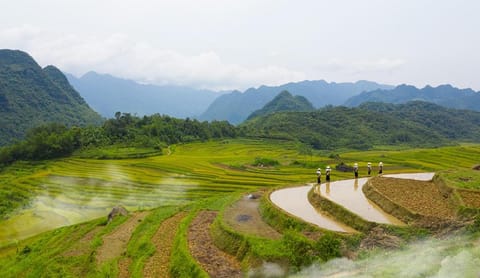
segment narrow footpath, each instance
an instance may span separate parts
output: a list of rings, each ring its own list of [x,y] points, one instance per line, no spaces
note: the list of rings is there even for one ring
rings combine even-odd
[[[169,269],[170,257],[172,252],[174,240],[176,234],[180,223],[183,218],[187,215],[185,212],[180,212],[162,222],[162,223],[153,237],[152,240],[156,248],[156,250],[153,256],[149,258],[145,265],[143,270],[143,274],[145,278],[150,277],[169,277]]]
[[[210,211],[201,211],[192,222],[189,228],[188,235],[188,241],[190,252],[206,272],[212,277],[238,278],[242,277],[241,267],[236,258],[224,252],[216,247],[210,234],[210,226],[213,222],[218,212]]]

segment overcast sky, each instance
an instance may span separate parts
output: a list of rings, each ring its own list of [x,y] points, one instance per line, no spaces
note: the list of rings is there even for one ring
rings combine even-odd
[[[244,89],[261,85],[277,85],[292,81],[323,79],[336,82],[368,80],[395,85],[405,83],[421,87],[449,83],[461,88],[470,87],[480,91],[480,1],[472,0],[320,0],[314,1],[250,0],[16,0],[2,2],[0,10],[0,48],[20,49],[28,52],[43,66],[53,64],[62,70],[79,76],[91,70],[147,83],[162,84],[177,84],[210,89]]]

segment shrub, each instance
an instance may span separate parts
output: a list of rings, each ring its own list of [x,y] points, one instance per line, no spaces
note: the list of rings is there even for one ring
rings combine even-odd
[[[340,239],[333,234],[329,233],[327,233],[324,235],[316,242],[315,247],[316,251],[318,252],[319,256],[322,260],[328,260],[332,258],[339,257],[341,256],[340,249],[341,243]]]
[[[274,166],[279,165],[279,162],[276,160],[268,158],[256,157],[253,165],[258,166]]]
[[[308,265],[317,259],[314,248],[313,242],[297,232],[293,231],[288,231],[284,233],[282,240],[286,249],[291,264],[297,267]]]

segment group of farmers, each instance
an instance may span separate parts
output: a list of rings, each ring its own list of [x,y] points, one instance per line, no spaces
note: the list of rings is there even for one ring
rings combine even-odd
[[[359,178],[358,177],[359,168],[358,163],[354,163],[353,170],[355,179]],[[326,181],[329,182],[330,180],[331,169],[330,166],[327,166],[325,172],[326,170],[325,176],[326,174]],[[317,176],[317,183],[320,184],[321,182],[321,174],[322,176],[321,170],[319,167],[316,172]],[[383,174],[383,162],[379,162],[378,167],[378,173],[379,175]],[[372,171],[372,166],[371,162],[368,162],[367,165],[367,170],[368,176],[370,176]]]

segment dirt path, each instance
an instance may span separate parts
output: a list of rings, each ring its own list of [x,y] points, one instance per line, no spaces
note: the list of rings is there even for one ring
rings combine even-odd
[[[92,240],[95,236],[102,228],[101,226],[97,226],[83,236],[78,242],[74,244],[72,248],[68,250],[63,253],[63,256],[69,257],[74,256],[81,256],[87,254],[90,250],[90,244]]]
[[[235,230],[239,232],[272,239],[279,239],[282,235],[263,221],[258,210],[262,193],[256,193],[244,197],[225,210],[224,215],[225,222]]]
[[[126,278],[131,277],[130,273],[128,269],[131,263],[132,263],[132,259],[127,257],[128,258],[122,258],[119,262],[119,278]]]
[[[142,212],[134,213],[126,222],[122,224],[118,227],[111,233],[103,237],[103,245],[99,247],[96,253],[96,260],[98,265],[99,265],[107,261],[120,256],[126,249],[129,240],[132,234],[135,229],[140,223],[149,213],[149,211]],[[125,263],[121,263],[122,268],[129,268]],[[125,271],[125,269],[121,269],[120,272]]]
[[[212,277],[242,277],[241,268],[239,262],[232,256],[218,249],[214,244],[210,234],[210,226],[213,222],[218,212],[206,211],[201,211],[192,222],[189,228],[188,235],[188,242],[190,251],[192,255],[199,263],[208,274]]]
[[[177,232],[180,221],[186,216],[186,212],[180,212],[170,218],[163,221],[155,234],[152,238],[152,242],[156,247],[156,251],[153,256],[149,258],[144,267],[143,274],[144,277],[169,277],[168,270],[170,257],[172,250],[173,246],[174,238]]]

